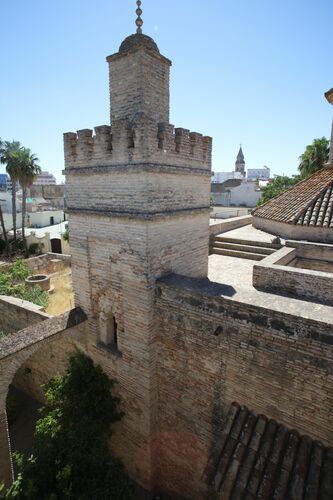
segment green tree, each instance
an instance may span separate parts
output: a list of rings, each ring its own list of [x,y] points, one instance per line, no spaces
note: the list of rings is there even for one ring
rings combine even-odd
[[[21,148],[20,142],[16,141],[5,141],[1,143],[0,154],[0,163],[5,164],[6,166],[6,170],[9,175],[11,179],[12,185],[12,212],[13,224],[14,240],[16,243],[16,193],[17,183],[19,179],[19,166],[16,154]]]
[[[110,393],[116,381],[110,380],[100,367],[94,365],[91,359],[79,352],[71,357],[69,367],[64,377],[53,378],[46,386],[46,403],[41,412],[42,418],[37,422],[32,456],[26,460],[21,456],[17,457],[19,475],[5,496],[6,500],[107,500],[112,499],[127,500],[132,498],[132,484],[125,474],[122,464],[119,460],[111,456],[108,447],[108,440],[111,436],[111,425],[121,419],[122,415],[118,410],[119,400]]]
[[[273,181],[266,186],[262,188],[262,194],[260,199],[258,205],[265,203],[276,196],[277,196],[296,184],[302,179],[299,175],[295,175],[291,177],[285,176],[279,176],[275,177]]]
[[[5,247],[7,256],[8,256],[8,239],[6,230],[4,222],[3,211],[2,213],[1,199],[0,202],[0,222],[3,238],[5,243]],[[2,153],[4,145],[4,144],[0,137],[0,161],[1,159]]]
[[[16,152],[15,151],[14,157],[18,165],[18,179],[22,188],[22,236],[25,248],[26,256],[28,256],[28,252],[25,234],[26,206],[27,190],[32,184],[36,178],[41,172],[41,169],[38,163],[40,161],[35,154],[31,153],[30,149],[26,148],[22,148]]]
[[[69,242],[69,231],[68,227],[67,227],[64,232],[63,235],[63,237],[64,241]]]
[[[308,145],[305,150],[303,154],[299,157],[300,163],[298,168],[302,177],[305,178],[311,175],[324,167],[325,163],[327,163],[329,158],[329,140],[323,136],[321,139],[317,139],[313,140],[312,144]]]

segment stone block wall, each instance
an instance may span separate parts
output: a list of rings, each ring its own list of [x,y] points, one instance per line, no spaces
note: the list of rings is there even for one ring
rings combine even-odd
[[[310,243],[305,243],[289,241],[286,246],[253,266],[253,286],[259,289],[279,294],[287,294],[300,299],[307,300],[324,304],[333,305],[333,273],[323,271],[332,265],[332,249],[325,245]],[[302,259],[306,259],[305,264],[297,264],[298,259]],[[301,267],[309,264],[309,269]]]
[[[175,272],[196,276],[206,276],[207,272],[209,231],[207,211],[195,212],[148,220],[91,215],[87,218],[84,214],[74,213],[70,214],[70,227],[75,227],[75,231],[71,231],[72,271],[76,302],[84,309],[88,316],[88,351],[94,361],[100,364],[109,376],[119,381],[118,387],[125,416],[113,438],[114,451],[122,457],[132,476],[141,480],[143,484],[150,484],[145,472],[139,473],[137,469],[149,458],[149,453],[144,453],[145,459],[138,458],[138,454],[155,430],[156,407],[155,346],[156,332],[153,309],[155,294],[155,279],[167,273]],[[100,344],[100,334],[105,318],[112,313],[116,317],[118,336],[118,352],[113,352]]]
[[[32,324],[38,323],[50,317],[46,313],[42,312],[40,307],[23,300],[12,297],[0,296],[0,331],[7,333],[15,332],[23,329]]]
[[[76,349],[76,344],[68,334],[68,338],[65,337],[58,341],[53,341],[46,345],[42,345],[39,350],[20,366],[15,375],[12,382],[14,386],[38,401],[44,402],[44,394],[42,386],[48,382],[51,377],[64,374],[68,366],[68,361],[70,356]]]
[[[333,445],[332,435],[333,419],[333,342],[332,325],[325,322],[316,322],[219,297],[218,285],[210,285],[207,279],[198,289],[197,281],[174,276],[158,282],[156,309],[159,322],[156,358],[158,406],[158,427],[160,434],[177,433],[178,441],[188,447],[192,435],[193,453],[199,445],[203,455],[202,460],[184,461],[180,453],[172,453],[173,444],[163,439],[157,447],[156,462],[159,484],[166,492],[183,491],[184,475],[187,479],[188,489],[185,496],[191,499],[200,486],[200,466],[212,452],[222,433],[227,411],[233,401],[246,405],[259,414],[263,414],[329,445]],[[167,474],[172,469],[173,475]]]
[[[169,122],[169,80],[171,61],[157,53],[143,50],[135,50],[124,54],[118,53],[108,57],[110,80],[111,108],[111,123],[119,119],[137,114],[143,113],[152,118],[158,122]]]
[[[181,128],[177,128],[167,123],[159,123],[145,116],[138,116],[135,120],[119,119],[110,126],[103,126],[95,127],[95,135],[91,129],[80,130],[76,133],[70,132],[64,134],[65,163],[67,172],[71,168],[100,167],[109,165],[124,166],[128,164],[143,163],[182,167],[189,169],[202,169],[210,172],[211,166],[211,159],[212,139],[207,136]]]

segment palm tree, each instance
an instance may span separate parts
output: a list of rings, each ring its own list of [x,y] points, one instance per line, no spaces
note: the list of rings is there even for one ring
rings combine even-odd
[[[299,157],[300,163],[298,167],[302,177],[304,178],[311,175],[325,166],[328,161],[329,157],[329,140],[324,137],[320,139],[315,139],[311,144],[307,146],[305,152]]]
[[[2,143],[0,151],[0,163],[5,164],[6,166],[6,170],[9,175],[11,179],[12,185],[12,213],[13,223],[14,241],[16,241],[16,189],[17,183],[19,179],[19,166],[17,160],[16,154],[20,151],[21,147],[20,142],[16,141],[6,141]]]
[[[33,183],[37,176],[41,173],[41,169],[38,163],[39,161],[38,157],[34,154],[27,148],[22,148],[16,152],[15,157],[19,166],[18,175],[18,179],[22,188],[22,236],[24,243],[26,255],[28,253],[26,241],[25,236],[25,229],[26,207],[27,190]]]
[[[8,241],[4,220],[1,204],[1,199],[0,202],[0,223],[4,240],[5,242],[6,254],[8,257],[8,252],[9,250],[8,245]],[[1,159],[4,146],[4,142],[3,142],[0,137],[0,159]]]

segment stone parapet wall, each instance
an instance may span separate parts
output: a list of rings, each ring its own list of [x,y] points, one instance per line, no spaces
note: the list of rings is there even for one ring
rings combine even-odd
[[[12,297],[0,296],[0,330],[7,334],[21,330],[31,325],[49,318],[49,316],[41,310],[42,308],[26,301]]]
[[[261,290],[265,290],[273,293],[290,295],[297,298],[329,305],[333,305],[333,276],[332,272],[324,272],[325,267],[330,265],[333,270],[332,263],[333,259],[331,247],[326,245],[291,241],[286,241],[287,246],[263,259],[260,263],[256,263],[253,267],[253,286]],[[311,266],[317,266],[317,270],[311,269]],[[308,265],[310,268],[302,268],[302,266]],[[296,263],[300,258],[301,264]],[[303,265],[302,259],[306,259]]]
[[[146,162],[160,165],[183,166],[190,168],[197,168],[210,171],[211,165],[212,138],[181,128],[177,128],[167,123],[158,123],[146,117],[142,116],[133,121],[125,119],[118,120],[110,126],[103,126],[95,127],[95,136],[91,129],[80,130],[76,133],[64,133],[65,169],[80,167],[103,166],[122,164],[132,164]]]
[[[259,217],[253,215],[253,226],[258,229],[277,235],[285,239],[295,240],[299,240],[322,243],[333,243],[333,233],[332,228],[327,228],[312,226],[289,224]]]
[[[210,237],[213,237],[225,232],[247,225],[251,224],[252,220],[252,215],[244,215],[246,216],[235,217],[221,221],[211,222],[209,229],[210,233]]]
[[[332,407],[333,395],[333,341],[332,324],[302,318],[222,298],[223,285],[210,284],[208,280],[190,280],[179,277],[170,277],[158,282],[156,305],[156,312],[158,320],[157,365],[158,423],[160,433],[177,433],[179,442],[191,434],[210,457],[221,435],[229,405],[234,401],[252,408],[259,414],[263,414],[329,445],[333,445],[332,435],[333,419]],[[168,449],[157,452],[156,459],[160,473],[160,484],[167,491],[180,491],[185,470],[188,485],[193,484],[193,491],[197,492],[198,471],[196,462],[190,468],[169,449],[165,440],[162,445]],[[164,471],[171,469],[179,472],[171,483]],[[165,456],[173,457],[170,463],[162,463]]]

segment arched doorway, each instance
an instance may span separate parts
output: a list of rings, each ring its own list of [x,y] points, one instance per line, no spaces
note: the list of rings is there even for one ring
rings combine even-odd
[[[61,239],[57,238],[53,238],[52,240],[51,238],[51,249],[52,253],[55,253],[62,254],[62,246]]]

